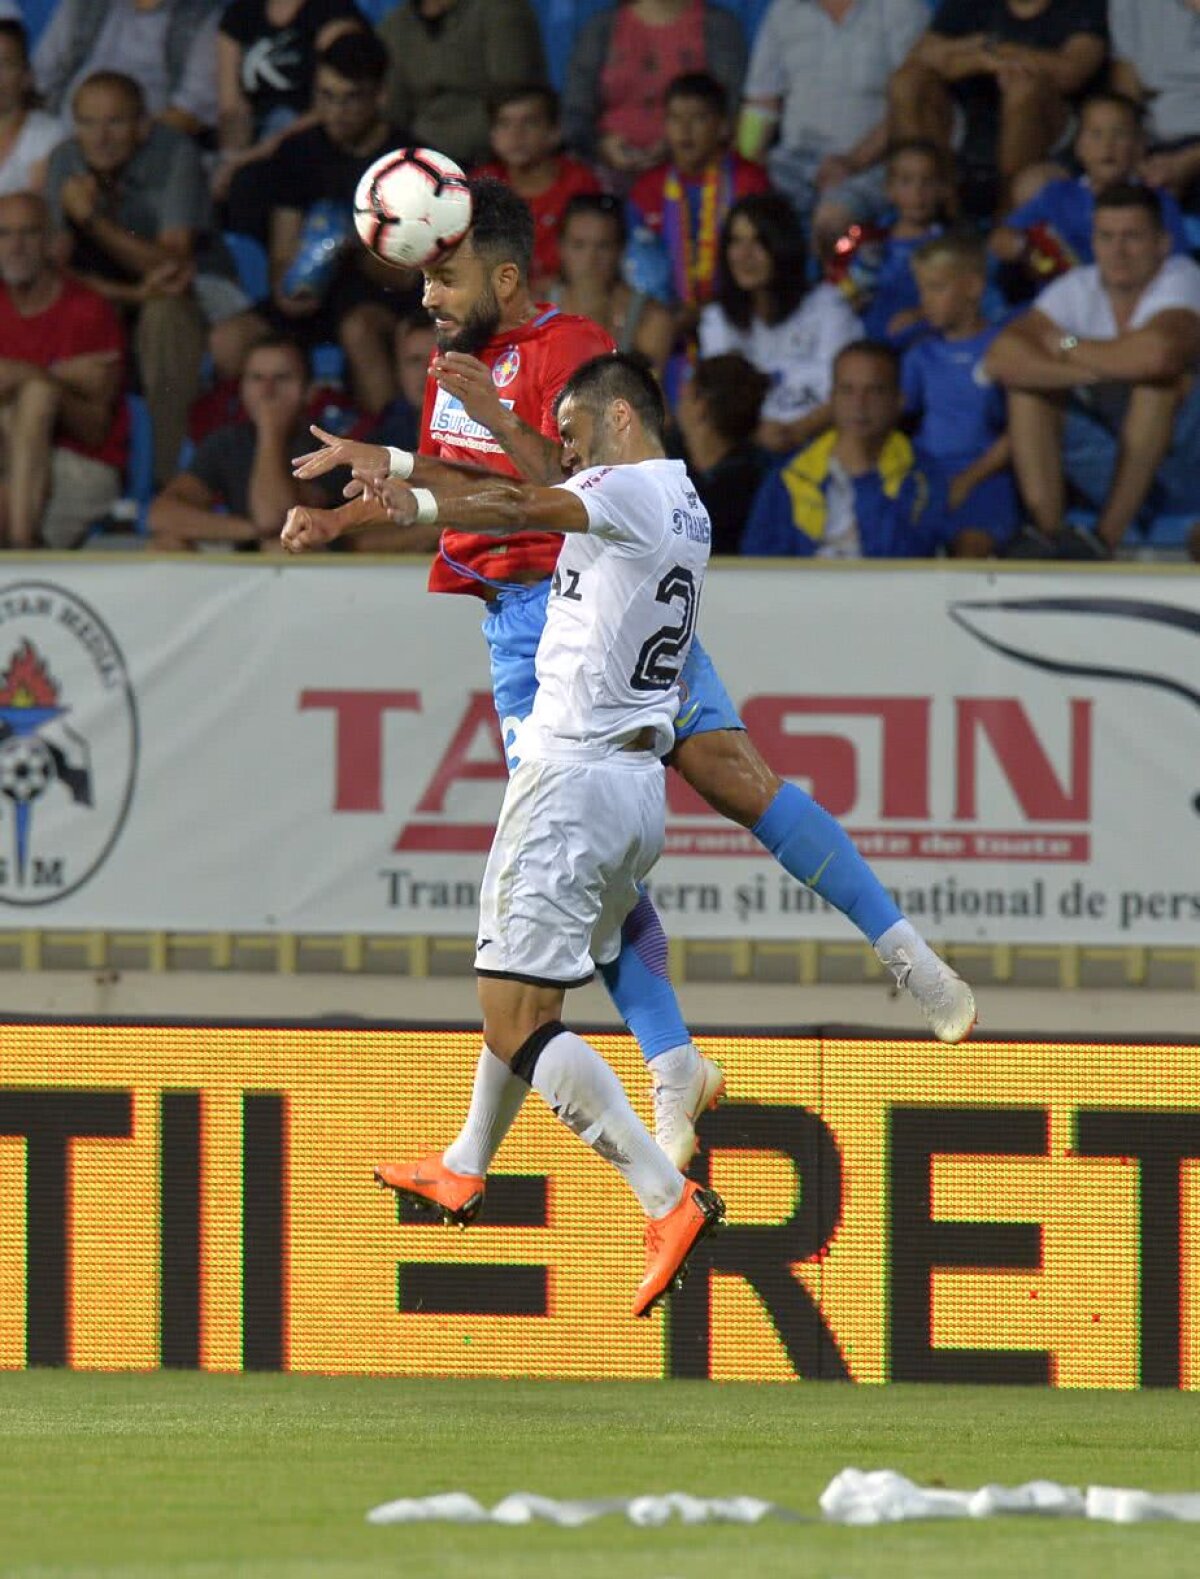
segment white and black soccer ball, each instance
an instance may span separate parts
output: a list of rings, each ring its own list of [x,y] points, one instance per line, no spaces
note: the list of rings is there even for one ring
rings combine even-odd
[[[401,148],[381,156],[364,172],[355,193],[354,214],[358,236],[371,251],[390,264],[412,268],[426,267],[463,240],[471,221],[471,196],[466,175],[455,162],[439,152],[425,148]]]
[[[55,777],[55,767],[48,748],[33,736],[9,740],[0,750],[0,793],[15,803],[29,803],[41,796]]]

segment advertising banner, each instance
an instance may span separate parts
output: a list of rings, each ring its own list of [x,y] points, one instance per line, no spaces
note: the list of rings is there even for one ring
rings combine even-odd
[[[54,563],[0,584],[0,913],[11,926],[472,935],[482,868],[506,777],[476,599],[427,596],[420,566],[340,563],[146,563]],[[705,589],[699,630],[763,757],[842,819],[906,911],[928,935],[957,942],[1200,945],[1200,578],[1165,574],[1012,573],[950,566],[861,569],[717,566]],[[849,938],[848,923],[777,866],[747,831],[724,821],[671,772],[667,849],[650,885],[670,933],[681,938]]]
[[[701,1121],[702,1152],[693,1171],[722,1192],[729,1224],[698,1250],[683,1290],[647,1322],[629,1313],[642,1268],[642,1216],[624,1181],[531,1097],[497,1156],[481,1218],[465,1232],[416,1220],[371,1183],[376,1161],[411,1159],[448,1143],[466,1111],[479,1034],[422,1028],[5,1024],[0,1092],[0,1367],[259,1369],[388,1375],[1008,1382],[1091,1388],[1200,1387],[1200,1045],[967,1044],[829,1039],[818,1032],[700,1039],[726,1069],[730,1100]],[[628,1037],[594,1037],[649,1120],[648,1077]]]

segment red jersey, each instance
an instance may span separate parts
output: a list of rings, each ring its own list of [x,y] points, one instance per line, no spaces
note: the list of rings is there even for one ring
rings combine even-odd
[[[64,274],[58,297],[44,310],[26,317],[18,312],[7,290],[0,285],[0,347],[4,356],[46,368],[79,356],[112,352],[123,361],[125,353],[125,335],[113,306],[93,289]],[[100,444],[92,447],[64,433],[55,434],[55,444],[121,470],[126,463],[129,421],[124,400],[118,400],[110,429]]]
[[[535,233],[532,275],[535,281],[551,279],[559,274],[559,234],[563,213],[569,200],[579,194],[600,192],[601,188],[597,177],[589,166],[567,155],[560,155],[557,160],[557,173],[554,183],[542,193],[534,197],[524,199],[533,216]],[[491,178],[509,184],[505,167],[498,162],[485,165],[474,172],[474,176]]]
[[[536,317],[520,327],[498,333],[478,355],[490,369],[502,403],[533,429],[557,443],[558,433],[554,412],[555,398],[574,371],[586,361],[615,349],[609,334],[587,318],[565,314],[553,305],[538,304]],[[562,534],[524,532],[505,537],[445,530],[429,574],[429,591],[484,594],[488,583],[502,583],[517,571],[553,572],[562,546]],[[440,389],[432,378],[427,381],[421,428],[420,453],[449,461],[480,466],[513,478],[520,474],[489,429],[469,416],[459,399]]]

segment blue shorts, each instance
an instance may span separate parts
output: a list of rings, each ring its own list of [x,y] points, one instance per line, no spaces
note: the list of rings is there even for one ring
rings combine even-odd
[[[1012,472],[1006,469],[988,477],[976,485],[958,509],[948,513],[946,541],[951,542],[962,530],[971,529],[985,532],[997,548],[1004,548],[1016,535],[1022,520],[1021,506]],[[948,481],[965,469],[975,457],[935,457],[935,463]]]
[[[510,769],[515,765],[511,753],[516,726],[530,715],[537,689],[535,657],[545,620],[551,581],[547,580],[528,586],[505,591],[487,606],[482,629],[489,648],[493,694]],[[681,703],[675,726],[676,743],[696,734],[725,729],[744,729],[743,722],[698,638],[694,639],[680,681]]]

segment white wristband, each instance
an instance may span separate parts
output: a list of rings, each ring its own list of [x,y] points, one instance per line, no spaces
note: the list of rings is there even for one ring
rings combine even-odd
[[[412,490],[413,496],[417,503],[417,511],[414,524],[434,524],[438,518],[438,502],[434,494],[428,489],[418,487]]]
[[[386,446],[389,462],[389,476],[396,479],[405,480],[410,477],[414,469],[415,459],[413,452],[390,446]]]

